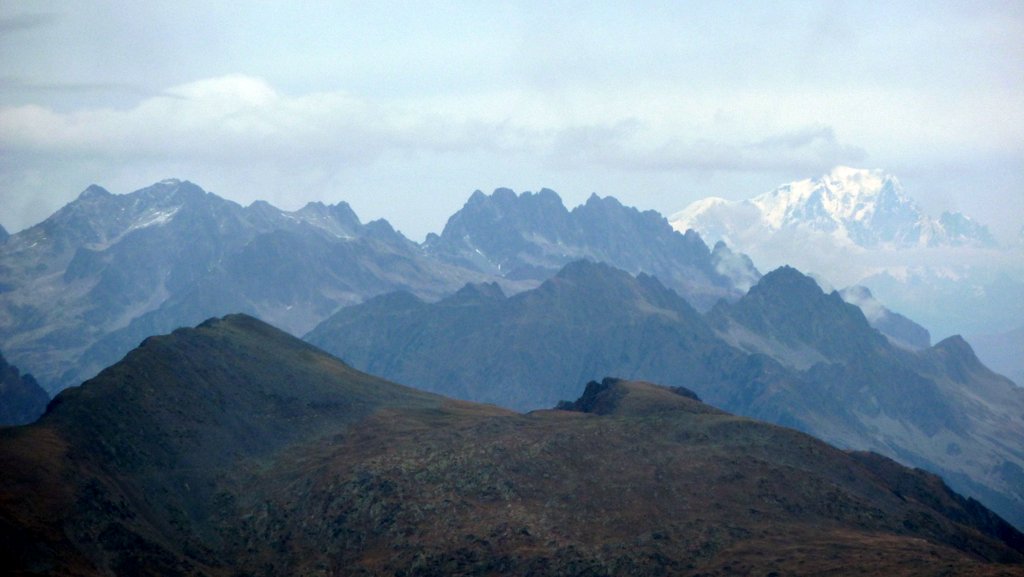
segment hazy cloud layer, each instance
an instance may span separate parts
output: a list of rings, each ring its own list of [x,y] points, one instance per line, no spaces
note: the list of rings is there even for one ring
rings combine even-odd
[[[328,156],[348,162],[365,163],[386,152],[434,153],[484,150],[527,153],[555,164],[605,165],[644,170],[755,170],[767,168],[792,168],[809,171],[843,162],[855,163],[865,159],[864,149],[840,144],[832,127],[811,127],[760,138],[753,142],[713,139],[713,127],[673,126],[670,119],[663,119],[657,127],[633,117],[611,118],[607,124],[577,124],[577,119],[567,117],[543,127],[526,118],[530,112],[501,107],[499,96],[491,106],[504,109],[508,117],[498,119],[451,111],[435,112],[408,101],[373,101],[343,92],[325,92],[294,96],[283,95],[260,78],[232,75],[167,88],[162,94],[145,99],[130,109],[90,108],[61,113],[35,104],[0,109],[0,144],[8,151],[68,155],[90,159],[117,158],[124,161],[157,157],[202,160],[281,162],[319,161]]]
[[[260,197],[290,208],[310,200],[349,201],[363,218],[387,217],[413,237],[438,230],[473,190],[509,186],[519,189],[556,188],[570,205],[595,192],[669,214],[704,196],[747,198],[791,180],[815,177],[837,164],[889,169],[930,210],[959,209],[1014,235],[1024,220],[1024,75],[1024,12],[1018,4],[871,5],[782,3],[769,7],[652,3],[639,10],[615,3],[532,5],[427,3],[363,6],[329,3],[228,7],[188,1],[174,6],[101,2],[6,2],[0,10],[0,219],[12,231],[41,220],[93,181],[123,193],[170,176],[189,179],[243,204]]]

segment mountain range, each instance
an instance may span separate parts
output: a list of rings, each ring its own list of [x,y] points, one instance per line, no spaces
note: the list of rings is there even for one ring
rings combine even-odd
[[[710,250],[697,232],[676,232],[662,216],[594,195],[583,205],[568,211],[554,192],[474,194],[441,232],[418,245],[381,220],[363,224],[347,204],[311,204],[289,213],[259,201],[243,208],[184,181],[168,180],[130,194],[116,195],[94,185],[44,222],[0,242],[0,348],[21,370],[32,373],[50,394],[82,382],[119,359],[145,338],[238,310],[276,323],[293,334],[306,333],[357,366],[409,384],[520,409],[547,407],[575,396],[584,383],[610,374],[690,387],[719,407],[811,432],[841,446],[871,449],[944,475],[956,488],[979,498],[1021,526],[1021,465],[1019,395],[1009,382],[985,368],[960,338],[944,339],[932,348],[928,330],[882,305],[892,303],[877,287],[850,287],[834,294],[790,267],[762,276],[750,258],[719,240]],[[1010,320],[1022,303],[1011,276],[986,296]],[[862,214],[900,214],[913,203],[901,202],[895,180],[880,178],[888,192],[863,196],[900,209],[858,208]],[[359,329],[358,338],[336,334],[347,322]],[[582,256],[610,264],[602,268],[575,261]],[[15,406],[4,397],[13,389],[1,389],[0,406]]]
[[[605,259],[632,272],[659,274],[677,291],[707,309],[720,297],[738,298],[758,275],[751,262],[722,245],[710,250],[696,234],[677,234],[659,214],[625,207],[613,199],[595,197],[569,213],[554,192],[515,194],[503,188],[488,196],[478,192],[451,219],[443,233],[418,246],[382,220],[362,224],[348,205],[312,203],[295,212],[282,211],[262,201],[244,207],[207,192],[187,181],[168,180],[129,194],[116,195],[94,185],[42,223],[11,236],[0,245],[0,348],[20,367],[32,372],[50,394],[89,378],[121,357],[145,337],[194,324],[212,316],[244,311],[301,335],[338,309],[393,290],[406,290],[424,299],[437,299],[470,282],[497,282],[510,293],[532,287],[568,262],[582,256]]]
[[[36,424],[0,430],[0,552],[11,575],[432,575],[685,575],[869,573],[895,575],[1024,575],[1024,536],[975,501],[954,494],[936,477],[870,453],[844,452],[796,431],[734,416],[701,403],[692,391],[610,378],[588,384],[576,401],[526,415],[420,392],[358,372],[321,351],[251,317],[234,315],[150,339],[92,380],[61,392]]]
[[[839,446],[873,451],[943,474],[954,487],[989,504],[1012,522],[1024,525],[1024,445],[1024,390],[982,366],[964,340],[954,336],[922,351],[895,344],[871,326],[860,309],[845,302],[838,292],[824,293],[814,280],[789,267],[766,274],[745,296],[735,302],[721,301],[704,316],[655,278],[644,274],[635,277],[607,265],[581,261],[571,264],[537,288],[506,297],[496,285],[470,285],[438,303],[427,303],[407,293],[388,294],[339,311],[305,336],[308,341],[340,357],[358,369],[441,394],[523,410],[541,408],[570,397],[584,383],[608,374],[690,388],[715,407],[802,430]]]

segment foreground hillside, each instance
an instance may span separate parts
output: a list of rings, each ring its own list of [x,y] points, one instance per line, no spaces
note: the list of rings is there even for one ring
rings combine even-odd
[[[235,315],[151,339],[85,385],[62,392],[37,424],[0,431],[0,553],[17,575],[708,575],[749,574],[1024,575],[1024,536],[978,504],[952,493],[938,478],[871,454],[843,452],[795,431],[729,415],[701,403],[690,391],[611,379],[589,385],[577,401],[526,415],[423,393],[362,374],[314,348],[250,317]]]

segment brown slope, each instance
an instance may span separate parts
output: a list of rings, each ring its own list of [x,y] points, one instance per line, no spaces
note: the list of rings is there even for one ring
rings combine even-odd
[[[67,572],[92,565],[113,569],[116,574],[192,574],[233,563],[221,555],[223,537],[213,521],[229,497],[221,486],[244,471],[261,468],[289,447],[338,434],[383,406],[440,406],[445,399],[370,377],[291,336],[250,317],[235,315],[147,340],[122,360],[82,386],[61,392],[35,426],[0,431],[1,511],[4,557],[24,560],[26,569],[42,559]]]
[[[358,373],[315,349],[248,317],[235,316],[151,340],[85,386],[62,395],[38,424],[2,433],[0,448],[0,556],[14,560],[15,575],[289,575],[581,575],[850,574],[1024,574],[1021,535],[978,506],[953,494],[936,478],[889,462],[853,456],[794,431],[730,415],[703,405],[685,391],[614,380],[591,385],[573,409],[520,414],[421,393]]]
[[[275,496],[259,504],[264,516],[245,527],[247,546],[264,539],[280,546],[262,555],[250,567],[284,575],[357,568],[374,575],[504,575],[508,574],[599,575],[860,574],[899,575],[969,574],[1023,574],[1020,535],[1001,522],[1012,544],[972,527],[971,510],[978,505],[956,496],[935,476],[905,468],[883,458],[853,457],[798,432],[724,414],[677,392],[648,384],[608,380],[578,402],[604,414],[546,410],[521,416],[488,417],[477,414],[396,412],[370,419],[343,442],[294,454],[262,479],[258,494]],[[903,476],[890,483],[894,471]]]

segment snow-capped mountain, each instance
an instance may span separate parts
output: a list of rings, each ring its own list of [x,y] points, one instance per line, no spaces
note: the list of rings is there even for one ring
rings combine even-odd
[[[987,228],[960,213],[943,213],[938,219],[928,215],[904,191],[897,178],[878,170],[837,167],[824,176],[790,183],[751,199],[734,202],[719,198],[709,198],[697,201],[670,218],[673,227],[681,231],[695,229],[709,242],[723,240],[732,246],[743,247],[745,239],[782,231],[823,235],[836,244],[873,248],[887,247],[896,248],[952,246],[990,246],[995,243]]]
[[[709,243],[724,241],[731,249],[749,255],[760,269],[791,265],[820,277],[837,287],[860,285],[868,288],[880,302],[920,323],[939,338],[955,334],[986,334],[1007,331],[1024,323],[1020,295],[1024,287],[1024,261],[1020,257],[1021,247],[997,246],[987,227],[962,214],[946,212],[937,217],[929,215],[905,191],[897,178],[882,171],[838,167],[820,178],[797,181],[747,200],[731,201],[720,198],[706,198],[693,203],[669,219],[676,231],[695,230]]]

